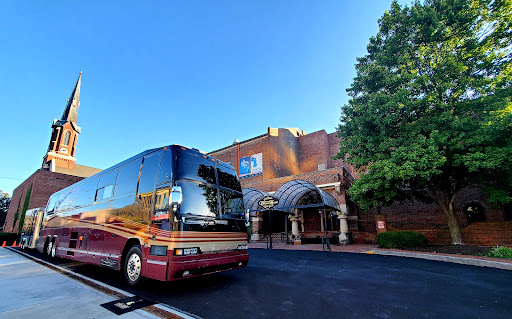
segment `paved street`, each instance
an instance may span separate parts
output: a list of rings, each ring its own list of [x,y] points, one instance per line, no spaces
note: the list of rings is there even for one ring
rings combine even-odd
[[[342,253],[250,249],[251,258],[248,268],[204,277],[175,282],[165,283],[150,280],[138,291],[129,288],[123,283],[120,275],[115,272],[93,266],[61,260],[56,262],[62,266],[146,298],[170,305],[205,318],[313,318],[317,317],[350,318],[512,318],[512,302],[510,296],[512,284],[512,272],[504,270],[398,257]]]

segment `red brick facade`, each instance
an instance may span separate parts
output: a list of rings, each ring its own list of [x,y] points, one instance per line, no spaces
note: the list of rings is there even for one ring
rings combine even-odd
[[[238,172],[240,158],[261,153],[263,158],[263,175],[240,179],[243,188],[255,188],[265,192],[274,192],[282,185],[291,180],[304,180],[316,185],[336,198],[339,204],[346,204],[348,211],[348,226],[355,243],[375,243],[377,231],[376,210],[362,211],[346,197],[345,191],[344,170],[352,178],[360,177],[352,167],[341,160],[331,158],[339,152],[339,139],[335,133],[328,134],[323,130],[308,134],[298,129],[287,129],[269,128],[267,133],[249,140],[237,143],[209,154],[225,162],[230,162]],[[465,189],[459,195],[455,203],[455,208],[459,222],[462,228],[463,238],[467,244],[483,245],[512,244],[512,222],[506,222],[511,219],[503,207],[494,207],[487,202],[486,196],[480,189]],[[431,244],[450,244],[451,240],[444,214],[436,204],[426,204],[418,202],[409,202],[385,208],[381,211],[387,230],[413,230],[425,234]],[[484,209],[485,221],[470,223],[465,213],[467,206],[476,203]],[[263,223],[266,217],[259,213],[255,223],[253,223],[253,232],[267,228]],[[317,217],[307,216],[301,220],[306,228],[315,228],[310,222],[319,223]]]
[[[14,217],[17,211],[20,215],[28,190],[32,184],[32,189],[28,209],[40,207],[45,207],[50,196],[54,193],[83,179],[83,177],[74,176],[52,172],[40,169],[35,172],[14,190],[13,194],[6,218],[4,228],[4,232],[11,232],[18,233],[18,228],[19,218],[13,226]]]

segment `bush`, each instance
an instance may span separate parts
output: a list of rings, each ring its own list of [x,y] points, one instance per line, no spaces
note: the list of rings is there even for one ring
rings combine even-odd
[[[416,232],[410,231],[389,231],[377,234],[377,242],[381,247],[401,249],[402,248],[408,248],[421,247],[426,246],[428,242],[426,236],[422,234]]]
[[[487,256],[491,257],[502,258],[512,259],[512,249],[507,247],[501,246],[497,246],[490,251]]]

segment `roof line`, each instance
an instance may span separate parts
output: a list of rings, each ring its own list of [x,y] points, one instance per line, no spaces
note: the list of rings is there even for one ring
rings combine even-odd
[[[236,146],[237,144],[241,144],[252,141],[253,140],[258,139],[263,137],[268,136],[268,133],[267,133],[260,135],[243,141],[241,142],[235,143],[231,145],[206,153],[209,155],[226,149]]]

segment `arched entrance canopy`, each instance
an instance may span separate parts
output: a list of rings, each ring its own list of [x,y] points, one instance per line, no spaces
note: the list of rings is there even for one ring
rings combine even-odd
[[[258,211],[258,202],[266,196],[269,196],[269,194],[255,188],[245,188],[247,189],[243,189],[243,193],[244,205],[246,210],[248,209],[252,212]]]
[[[332,211],[339,211],[339,204],[333,196],[323,191],[311,183],[303,180],[292,180],[282,185],[272,196],[279,200],[279,204],[273,209],[276,210],[292,213],[294,209],[301,208],[306,208],[317,207]],[[254,188],[247,188],[247,194],[251,197],[245,198],[246,194],[244,189],[244,201],[246,209],[250,209],[252,211],[263,211],[258,206],[258,201],[264,197],[267,194]],[[256,192],[260,192],[260,196],[256,200]]]

